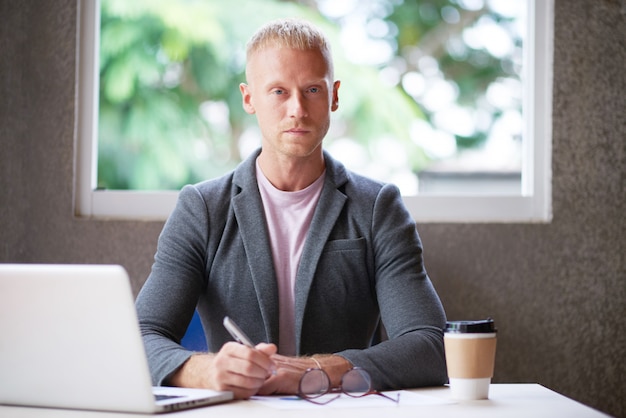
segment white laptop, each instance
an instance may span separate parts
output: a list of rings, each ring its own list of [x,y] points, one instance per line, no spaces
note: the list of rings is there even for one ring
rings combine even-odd
[[[0,264],[0,404],[148,413],[164,412],[228,401],[234,398],[232,392],[160,387],[152,387],[145,351],[141,337],[132,293],[127,273],[121,266],[103,265],[60,265]]]

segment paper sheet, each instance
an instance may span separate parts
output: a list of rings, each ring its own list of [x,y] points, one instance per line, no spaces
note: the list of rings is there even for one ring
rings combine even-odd
[[[388,391],[383,393],[395,399],[397,394],[401,395],[397,404],[390,400],[378,395],[370,395],[359,398],[353,398],[343,394],[335,400],[325,405],[318,405],[299,398],[296,396],[253,396],[249,401],[259,404],[278,409],[305,409],[328,408],[360,408],[383,407],[410,405],[420,405],[425,406],[449,404],[453,402],[444,399],[415,393],[402,390],[404,391]],[[331,397],[335,397],[337,394],[329,394],[316,400],[322,401]]]

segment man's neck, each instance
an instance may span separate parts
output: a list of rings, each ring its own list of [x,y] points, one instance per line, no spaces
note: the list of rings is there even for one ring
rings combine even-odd
[[[306,157],[290,157],[265,151],[261,152],[258,158],[259,165],[265,176],[272,184],[276,188],[283,191],[296,191],[304,189],[313,183],[324,172],[325,164],[322,151],[320,151]]]

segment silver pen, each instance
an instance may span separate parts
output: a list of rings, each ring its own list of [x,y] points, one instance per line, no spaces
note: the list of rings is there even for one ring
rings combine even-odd
[[[245,334],[236,324],[233,320],[226,316],[223,321],[223,325],[233,338],[240,343],[245,345],[251,348],[255,348],[254,344],[251,341]]]
[[[255,349],[254,345],[247,335],[238,327],[234,321],[227,316],[225,316],[223,321],[223,325],[233,338],[238,342],[250,348]],[[271,372],[272,375],[276,375],[277,373],[275,366],[273,366]]]

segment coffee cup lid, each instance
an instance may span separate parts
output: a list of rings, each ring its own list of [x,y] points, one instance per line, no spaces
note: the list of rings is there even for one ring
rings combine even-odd
[[[488,318],[483,320],[474,320],[454,321],[450,321],[446,322],[445,332],[452,333],[490,333],[497,332],[494,322],[493,318]]]

